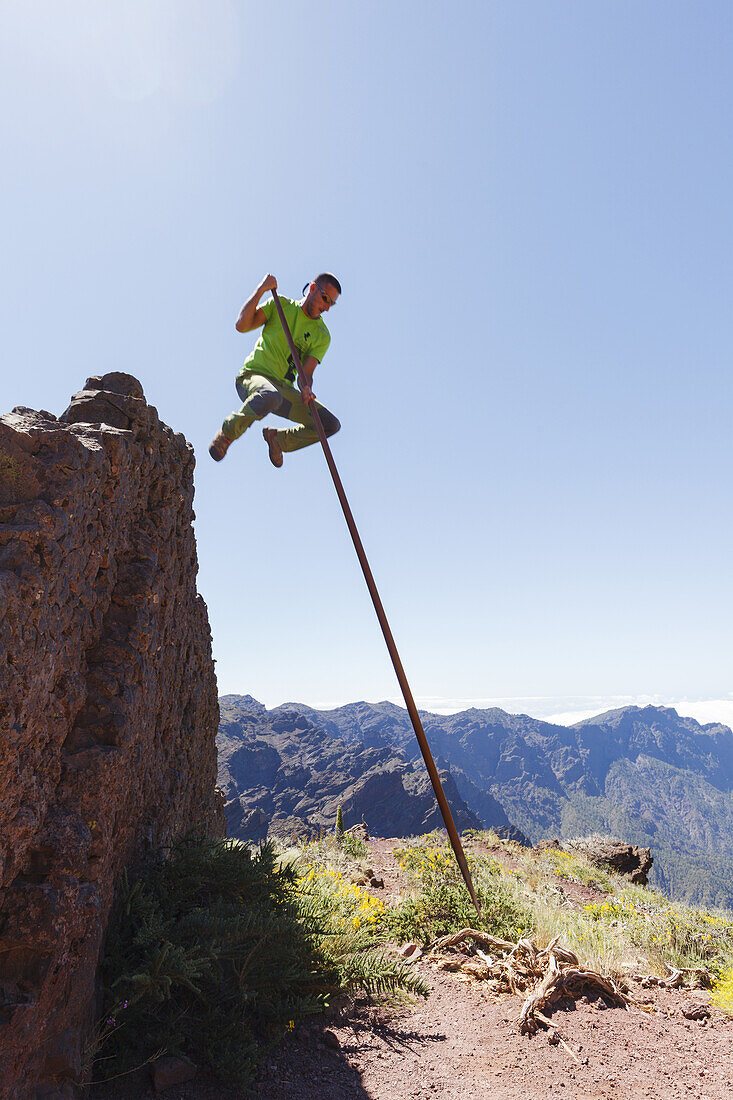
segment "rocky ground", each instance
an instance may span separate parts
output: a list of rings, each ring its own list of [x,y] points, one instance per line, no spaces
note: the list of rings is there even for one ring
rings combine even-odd
[[[544,1100],[556,1097],[566,1100],[728,1100],[733,1094],[733,1020],[714,1011],[697,1021],[683,1015],[693,1004],[708,1003],[708,992],[633,987],[632,994],[650,1010],[606,1008],[604,1002],[583,999],[570,1008],[556,1010],[551,1018],[562,1043],[551,1044],[544,1030],[531,1037],[519,1034],[517,1019],[521,1003],[518,997],[491,994],[482,984],[418,960],[415,965],[433,990],[428,1000],[387,1009],[361,1000],[328,1017],[301,1024],[263,1064],[251,1100],[458,1100]],[[377,876],[384,879],[383,898],[400,890],[400,871],[391,853],[398,841],[370,841],[370,862]],[[162,1095],[172,1100],[238,1100],[242,1095],[196,1080],[184,1086],[170,1087]],[[109,1100],[148,1100],[156,1094],[142,1080],[104,1095]]]

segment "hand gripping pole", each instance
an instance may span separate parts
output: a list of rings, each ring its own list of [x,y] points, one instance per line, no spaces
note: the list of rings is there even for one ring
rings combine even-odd
[[[390,655],[412,724],[453,850],[467,888],[478,913],[480,912],[465,854],[443,788],[391,631],[361,540],[316,407],[315,401],[312,396],[308,403],[334,484],[388,650]],[[272,290],[272,295],[298,374],[301,387],[309,384],[304,375],[300,360],[276,290]]]

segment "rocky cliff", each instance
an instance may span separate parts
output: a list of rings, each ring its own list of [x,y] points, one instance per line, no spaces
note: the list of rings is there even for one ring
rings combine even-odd
[[[215,791],[218,708],[206,607],[196,591],[197,558],[192,523],[194,457],[190,444],[160,421],[135,378],[122,373],[90,378],[62,417],[18,407],[0,421],[0,1098],[72,1097],[80,1077],[83,1044],[94,1012],[95,977],[115,884],[122,870],[184,828],[195,826],[209,833],[223,833],[223,814]]]

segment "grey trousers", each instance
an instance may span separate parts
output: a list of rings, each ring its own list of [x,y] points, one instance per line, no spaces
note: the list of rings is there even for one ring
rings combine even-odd
[[[299,427],[277,430],[277,438],[283,452],[290,452],[315,443],[319,437],[308,407],[303,401],[299,390],[282,381],[278,381],[247,371],[237,378],[236,385],[238,394],[243,403],[241,409],[230,414],[223,422],[222,431],[230,440],[236,440],[256,421],[271,413],[295,422]],[[316,400],[315,404],[327,437],[334,434],[340,429],[340,421],[327,409]]]

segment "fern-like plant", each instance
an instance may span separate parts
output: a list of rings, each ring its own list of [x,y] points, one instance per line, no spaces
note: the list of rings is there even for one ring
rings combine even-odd
[[[370,942],[364,931],[343,931],[343,913],[333,896],[300,878],[294,863],[280,859],[272,842],[255,851],[237,841],[216,841],[188,838],[175,844],[167,857],[153,859],[133,882],[123,876],[108,934],[103,970],[104,1005],[95,1075],[101,1081],[143,1064],[161,1050],[183,1055],[207,1067],[227,1086],[243,1088],[251,1081],[261,1054],[298,1018],[323,1009],[334,994],[347,990],[428,992],[407,966],[369,951]],[[102,1026],[113,1018],[114,1027]]]

